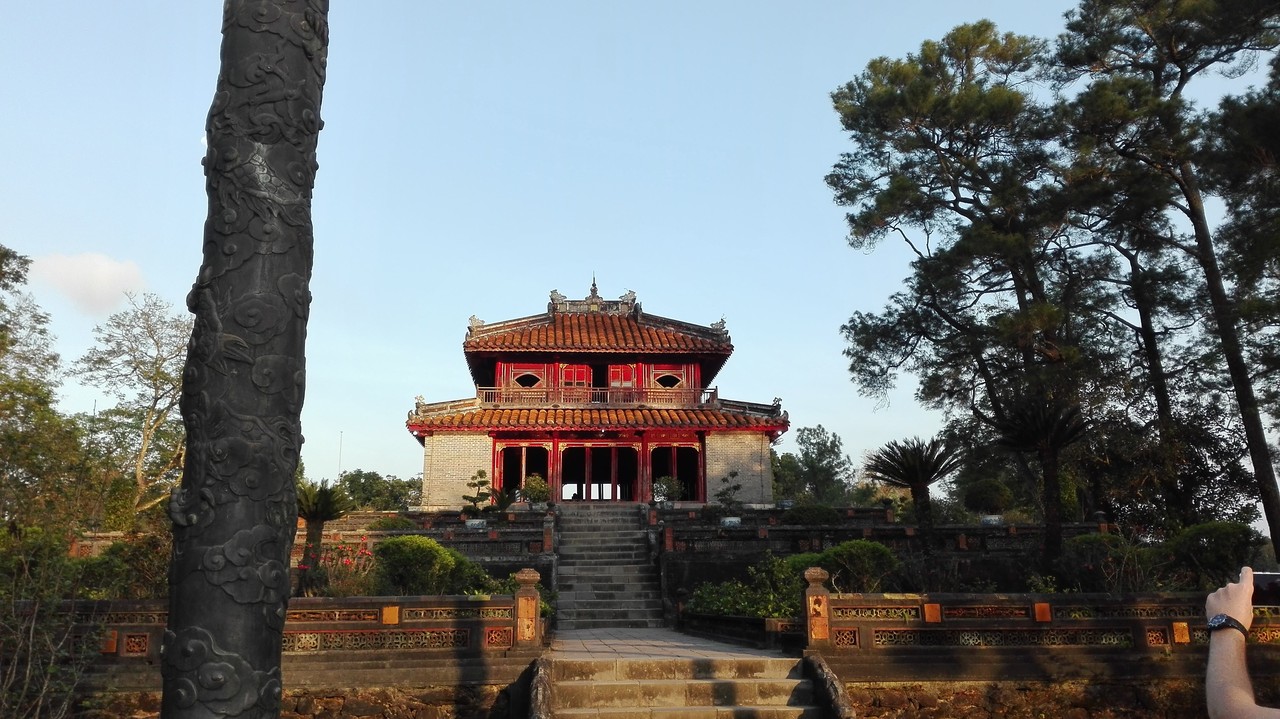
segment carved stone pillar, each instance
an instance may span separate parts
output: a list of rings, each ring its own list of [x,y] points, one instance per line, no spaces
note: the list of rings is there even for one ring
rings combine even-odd
[[[805,590],[805,604],[807,649],[812,650],[828,649],[832,646],[830,638],[830,596],[824,582],[829,578],[829,572],[819,567],[810,567],[802,574],[809,584]]]
[[[164,691],[161,714],[165,719],[226,717],[253,719],[279,716],[282,631],[289,594],[289,561],[296,525],[294,478],[302,442],[299,419],[304,395],[304,353],[312,260],[311,201],[327,48],[327,0],[227,0],[224,7],[221,67],[207,125],[208,150],[204,162],[209,211],[205,226],[203,261],[187,305],[196,317],[184,374],[181,410],[188,438],[184,477],[168,504],[173,527],[169,613],[161,664]]]
[[[540,594],[536,586],[540,578],[540,574],[532,568],[523,568],[514,575],[519,587],[515,595],[516,617],[516,635],[515,648],[520,649],[538,650],[542,643],[542,636],[540,616]]]

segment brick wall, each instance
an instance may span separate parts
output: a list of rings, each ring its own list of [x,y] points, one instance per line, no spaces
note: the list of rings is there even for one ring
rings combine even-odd
[[[720,480],[732,471],[738,471],[736,481],[743,486],[736,496],[741,502],[771,504],[773,500],[772,489],[772,473],[769,450],[770,446],[767,438],[764,434],[745,432],[709,433],[706,439],[706,479],[708,500],[713,502],[715,493],[723,487]]]
[[[467,503],[461,498],[473,492],[465,485],[478,470],[485,470],[492,481],[492,440],[485,432],[468,433],[440,433],[424,438],[423,481],[423,506],[429,509],[457,509]]]

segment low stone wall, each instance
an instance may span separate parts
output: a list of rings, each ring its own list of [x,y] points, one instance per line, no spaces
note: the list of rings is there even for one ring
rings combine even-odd
[[[1032,719],[1200,719],[1205,716],[1203,682],[1188,679],[1152,680],[1139,683],[1109,680],[1104,676],[1092,680],[1048,683],[1004,682],[978,683],[934,682],[887,683],[880,684],[848,683],[846,689],[857,716],[863,719]]]
[[[819,652],[843,679],[850,682],[901,682],[921,679],[960,681],[1069,681],[1101,677],[1144,681],[1199,677],[1203,674],[1208,642],[1201,593],[1146,594],[1122,596],[1091,594],[923,594],[919,595],[831,594],[822,585],[826,572],[816,568],[806,571],[805,628],[807,650]],[[1266,608],[1259,609],[1251,631],[1251,660],[1260,673],[1280,678],[1280,618]]]
[[[334,690],[286,690],[281,702],[280,719],[363,719],[391,717],[398,719],[491,719],[495,717],[510,717],[516,719],[523,715],[513,703],[520,701],[520,692],[511,688],[492,685],[470,685],[466,686],[430,686],[414,689],[382,688],[357,688]],[[130,692],[104,695],[74,714],[72,719],[158,719],[161,698],[158,692]]]
[[[526,569],[516,575],[522,586],[515,596],[438,596],[323,598],[296,598],[290,601],[283,632],[283,669],[292,687],[377,686],[508,682],[544,649],[545,621],[539,616],[538,573]],[[160,688],[159,653],[167,621],[167,603],[162,601],[81,603],[67,607],[87,626],[100,626],[100,651],[83,682],[88,689],[149,691]]]

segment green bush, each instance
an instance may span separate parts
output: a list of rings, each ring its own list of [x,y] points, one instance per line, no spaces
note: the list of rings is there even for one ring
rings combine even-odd
[[[716,583],[709,582],[696,586],[685,608],[690,612],[723,616],[758,616],[750,598],[751,590],[744,582],[735,579]]]
[[[803,526],[840,524],[843,518],[840,512],[834,508],[822,505],[798,505],[787,510],[782,514],[781,523],[785,525],[798,525]]]
[[[83,576],[87,596],[99,599],[118,599],[133,600],[163,598],[167,596],[168,584],[168,572],[171,550],[171,541],[168,536],[159,534],[131,534],[126,539],[112,543],[99,556],[83,559]]]
[[[1070,538],[1064,543],[1063,552],[1055,567],[1055,577],[1062,588],[1076,591],[1118,593],[1152,591],[1160,588],[1157,576],[1156,556],[1150,549],[1136,545],[1117,534],[1088,534]]]
[[[531,503],[542,503],[549,502],[551,498],[551,489],[546,479],[540,473],[531,473],[526,477],[521,490],[521,493],[525,500]]]
[[[35,527],[12,527],[0,530],[0,717],[59,717],[68,715],[77,694],[77,686],[96,653],[96,637],[102,626],[95,616],[76,616],[59,606],[60,601],[90,598],[84,592],[85,561],[69,558],[67,542],[55,533]]]
[[[418,529],[417,523],[407,517],[401,516],[394,516],[390,517],[381,517],[369,523],[367,527],[367,531],[408,531]]]
[[[1014,499],[1013,491],[1003,482],[994,478],[986,478],[975,482],[963,490],[963,503],[965,507],[975,512],[986,514],[1001,514],[1012,506]]]
[[[794,571],[790,559],[784,559],[768,554],[761,562],[748,568],[748,581],[744,582],[738,580],[716,583],[705,583],[696,587],[687,606],[688,611],[725,616],[774,617],[800,617],[801,598],[805,583],[800,572]]]
[[[831,574],[830,582],[837,591],[848,592],[880,592],[884,579],[898,569],[899,561],[889,549],[882,544],[867,540],[857,539],[844,542],[823,552],[819,564]]]
[[[430,538],[418,535],[392,537],[378,543],[373,551],[376,558],[375,585],[379,595],[446,595],[493,591],[494,583],[481,567],[454,550],[442,546]]]
[[[786,563],[789,571],[793,572],[797,577],[802,577],[805,570],[811,567],[822,566],[822,555],[818,552],[808,552],[787,556],[784,560]]]
[[[1209,590],[1235,580],[1241,567],[1253,564],[1260,554],[1264,540],[1258,532],[1248,525],[1230,522],[1207,522],[1186,528],[1169,540],[1165,545],[1170,562],[1170,569],[1178,581],[1191,590]]]

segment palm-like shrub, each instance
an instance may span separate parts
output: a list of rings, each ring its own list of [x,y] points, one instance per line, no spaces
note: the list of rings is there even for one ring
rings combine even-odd
[[[332,486],[325,482],[316,483],[304,480],[297,483],[298,516],[306,522],[305,543],[302,559],[298,566],[299,576],[297,596],[311,596],[316,594],[325,582],[319,569],[321,561],[324,523],[338,519],[357,508],[355,503],[341,486]]]
[[[932,532],[932,515],[929,492],[930,485],[944,478],[958,468],[963,460],[959,451],[940,438],[925,441],[917,437],[903,441],[891,441],[873,453],[866,462],[864,470],[871,478],[895,486],[909,489],[922,535],[928,540]]]
[[[1085,437],[1088,426],[1078,406],[1058,401],[1033,401],[1024,399],[1010,407],[1002,420],[996,422],[995,428],[999,434],[998,444],[1013,451],[1035,455],[1041,467],[1041,481],[1044,504],[1045,537],[1042,561],[1049,568],[1062,553],[1062,501],[1059,471],[1062,450]]]

